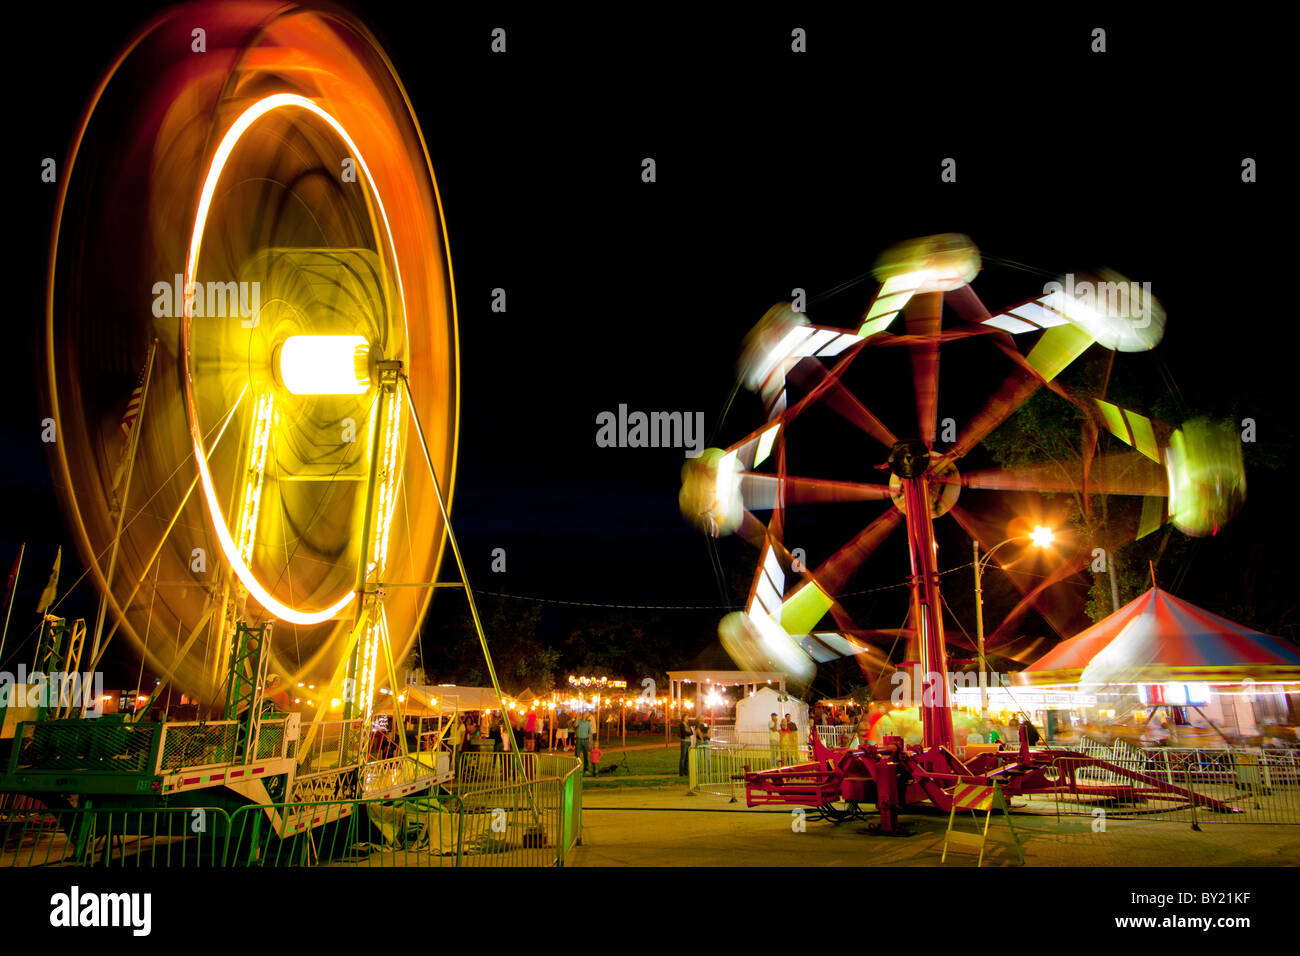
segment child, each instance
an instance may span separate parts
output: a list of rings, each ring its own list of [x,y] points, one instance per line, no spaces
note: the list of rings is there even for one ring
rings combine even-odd
[[[593,771],[593,776],[598,776],[600,771],[600,762],[603,752],[598,748],[596,748],[591,751],[590,755]]]

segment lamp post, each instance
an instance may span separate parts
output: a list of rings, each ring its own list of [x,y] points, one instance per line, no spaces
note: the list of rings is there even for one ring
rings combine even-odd
[[[1029,539],[1037,547],[1046,547],[1051,543],[1053,536],[1051,530],[1040,526],[1029,534],[1013,536],[997,544],[981,558],[979,542],[973,539],[974,572],[977,622],[977,644],[981,717],[986,717],[988,713],[987,678],[982,607],[982,594],[981,579],[982,571],[997,550],[1014,541]]]

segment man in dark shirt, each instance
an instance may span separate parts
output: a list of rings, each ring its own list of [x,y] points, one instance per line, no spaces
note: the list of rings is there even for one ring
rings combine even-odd
[[[689,756],[694,736],[694,730],[690,718],[683,713],[679,727],[680,735],[680,745],[679,776],[689,776]]]
[[[585,775],[590,765],[589,761],[590,745],[592,726],[591,720],[584,714],[579,717],[574,726],[575,734],[575,748],[583,763],[583,774]]]
[[[570,725],[570,717],[567,711],[561,710],[558,714],[556,722],[556,735],[557,749],[563,751],[568,749],[568,741]]]

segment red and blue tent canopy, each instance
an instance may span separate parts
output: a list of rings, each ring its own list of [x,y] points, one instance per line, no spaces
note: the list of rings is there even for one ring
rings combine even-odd
[[[1109,616],[1062,643],[1017,675],[1019,683],[1035,686],[1074,684],[1156,683],[1178,681],[1211,682],[1236,682],[1249,678],[1260,683],[1300,682],[1300,649],[1283,640],[1240,625],[1154,587]]]

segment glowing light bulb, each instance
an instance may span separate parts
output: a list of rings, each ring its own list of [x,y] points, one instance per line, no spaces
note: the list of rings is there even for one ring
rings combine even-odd
[[[288,337],[279,349],[278,364],[279,379],[289,392],[296,395],[362,394],[370,387],[369,364],[369,346],[364,337],[353,335],[304,335]]]

